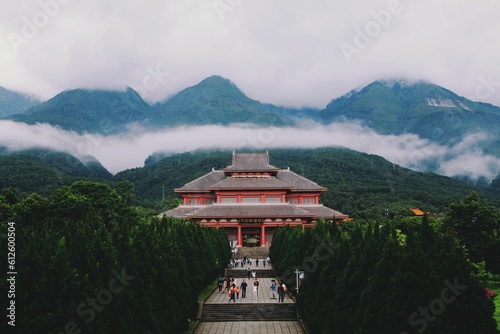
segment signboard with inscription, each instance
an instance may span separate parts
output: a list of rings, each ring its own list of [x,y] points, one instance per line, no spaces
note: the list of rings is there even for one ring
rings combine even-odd
[[[264,219],[262,218],[241,218],[243,219],[239,219],[239,223],[263,223],[264,221]]]

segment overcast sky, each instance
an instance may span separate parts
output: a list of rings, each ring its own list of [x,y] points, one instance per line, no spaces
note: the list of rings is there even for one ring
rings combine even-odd
[[[408,78],[431,81],[470,99],[500,105],[500,0],[423,0],[368,0],[346,1],[318,0],[274,0],[176,0],[50,0],[28,1],[1,1],[0,10],[0,85],[8,89],[33,93],[46,100],[63,90],[81,87],[110,88],[133,87],[150,102],[161,100],[211,75],[218,74],[231,80],[251,98],[280,105],[324,107],[331,99],[378,79]]]

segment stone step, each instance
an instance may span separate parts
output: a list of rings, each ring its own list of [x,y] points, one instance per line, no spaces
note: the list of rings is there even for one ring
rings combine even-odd
[[[248,256],[252,259],[263,259],[268,257],[269,255],[269,247],[239,247],[239,248],[236,255],[237,258],[242,258],[245,256],[249,257]]]
[[[257,279],[264,278],[275,278],[276,274],[274,269],[254,269],[252,270],[256,272],[256,277]],[[228,269],[226,274],[230,277],[235,278],[247,278],[247,271],[244,269]]]
[[[204,304],[202,314],[201,321],[207,322],[214,321],[276,321],[297,320],[297,316],[296,305],[291,303],[261,304],[227,303],[229,304]]]

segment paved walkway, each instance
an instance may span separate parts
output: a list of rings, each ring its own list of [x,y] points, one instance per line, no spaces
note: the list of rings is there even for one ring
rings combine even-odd
[[[262,261],[263,260],[259,259],[259,263],[257,266],[255,259],[253,259],[251,264],[244,263],[243,268],[240,264],[237,268],[236,266],[230,269],[237,270],[246,270],[247,268],[251,268],[252,270],[273,269],[272,264],[267,262],[265,266],[263,266]]]
[[[243,334],[304,334],[305,332],[298,321],[242,321],[240,322],[200,322],[195,332],[195,333],[222,334],[234,334],[238,333]]]
[[[247,289],[246,298],[242,298],[242,293],[241,291],[238,299],[236,299],[236,303],[278,303],[278,296],[276,291],[275,295],[275,299],[272,298],[272,292],[271,288],[272,278],[264,278],[260,279],[256,278],[259,283],[257,296],[253,296],[253,286],[254,280],[252,279],[249,280],[245,279],[248,285]],[[229,303],[229,298],[227,293],[218,292],[218,288],[206,299],[205,303]],[[287,295],[286,295],[283,303],[294,303],[294,301]],[[235,280],[237,286],[241,286],[240,285],[243,279],[237,277]]]
[[[301,325],[298,321],[234,321],[230,322],[200,322],[197,327],[194,334],[206,333],[221,334],[304,334],[305,332]],[[239,297],[235,303],[246,304],[256,303],[269,304],[278,303],[277,297],[277,293],[275,293],[276,300],[272,298],[272,291],[270,288],[272,282],[272,278],[266,278],[258,279],[259,285],[258,294],[255,299],[252,293],[254,279],[244,279],[248,282],[247,294],[246,298],[242,298],[241,291]],[[204,303],[209,304],[213,303],[218,304],[229,304],[229,298],[227,293],[220,293],[217,288],[207,299]],[[296,302],[287,295],[286,295],[284,303],[292,304]],[[235,283],[239,286],[243,279],[237,278]]]

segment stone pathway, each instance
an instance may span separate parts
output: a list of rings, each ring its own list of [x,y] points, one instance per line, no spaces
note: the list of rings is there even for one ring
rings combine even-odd
[[[235,303],[229,301],[228,293],[220,293],[217,288],[204,302],[204,309],[205,321],[201,320],[193,333],[198,334],[203,333],[214,334],[305,334],[305,331],[296,317],[295,301],[287,293],[283,303],[278,303],[278,296],[276,291],[274,299],[270,288],[273,278],[278,283],[276,278],[259,277],[259,270],[264,270],[260,274],[270,277],[274,276],[271,263],[267,263],[263,266],[262,261],[268,254],[268,248],[249,248],[243,247],[237,256],[238,259],[247,254],[252,257],[252,265],[246,264],[242,267],[231,268],[232,276],[235,277],[235,284],[239,287],[244,278],[248,285],[245,299],[241,292]],[[258,294],[255,298],[252,293],[254,280],[246,278],[246,271],[248,267],[256,271],[256,277],[259,284]],[[213,315],[228,314],[227,320]],[[253,313],[259,316],[254,319],[246,315]],[[259,264],[257,267],[255,259],[259,256]],[[240,320],[227,321],[243,316]]]
[[[200,321],[194,333],[197,334],[203,333],[226,334],[234,333],[235,334],[304,334],[305,332],[299,321],[246,321],[236,321],[212,322],[208,322]],[[214,304],[231,306],[258,304],[262,305],[281,304],[293,305],[296,302],[287,294],[283,303],[278,303],[277,296],[275,292],[276,299],[272,299],[272,291],[270,288],[272,282],[271,278],[256,279],[260,282],[257,298],[254,298],[252,294],[253,279],[247,280],[248,285],[246,298],[242,298],[241,292],[238,299],[236,299],[236,303],[229,303],[229,298],[227,293],[220,293],[217,288],[205,301],[205,305],[209,305]],[[235,283],[239,285],[243,279],[238,277]],[[230,307],[226,312],[230,313]]]
[[[195,333],[222,334],[230,334],[234,333],[247,334],[304,334],[305,332],[298,321],[242,321],[236,322],[200,322],[195,332]]]
[[[236,299],[236,303],[278,303],[278,296],[276,291],[275,295],[275,299],[272,299],[272,292],[271,288],[272,278],[262,278],[260,279],[256,278],[259,283],[258,293],[256,298],[252,295],[254,279],[245,279],[248,285],[247,289],[246,298],[242,298],[242,294],[240,291],[240,295],[238,299]],[[209,296],[205,303],[229,303],[228,293],[220,293],[217,288],[216,291]],[[286,295],[283,303],[294,303],[294,300],[287,295]],[[238,287],[244,279],[240,278],[236,278],[235,283]]]

